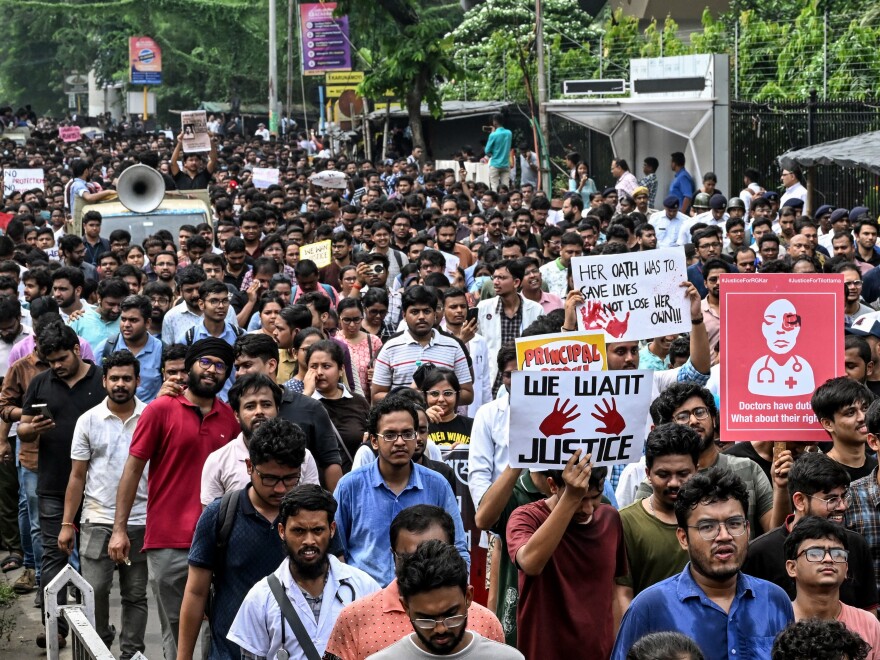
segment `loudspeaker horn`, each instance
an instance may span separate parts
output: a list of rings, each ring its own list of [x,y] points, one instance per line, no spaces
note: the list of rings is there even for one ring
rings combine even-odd
[[[119,201],[132,212],[139,213],[148,213],[156,209],[163,200],[165,192],[165,183],[161,174],[153,168],[143,164],[136,164],[125,169],[119,177],[117,184],[117,190]]]

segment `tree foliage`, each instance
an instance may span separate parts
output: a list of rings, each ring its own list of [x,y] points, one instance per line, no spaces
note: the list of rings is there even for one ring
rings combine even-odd
[[[4,43],[4,57],[0,59],[0,100],[16,104],[31,103],[36,111],[59,113],[66,105],[62,90],[63,76],[73,70],[84,73],[94,68],[100,82],[128,81],[128,40],[130,36],[149,35],[159,43],[163,51],[163,84],[152,89],[161,108],[191,108],[203,100],[226,101],[236,96],[244,102],[265,102],[267,92],[268,37],[267,28],[268,5],[266,1],[248,2],[244,0],[120,0],[105,2],[36,1],[22,0],[15,2],[0,1],[4,17],[0,24],[0,42]],[[279,19],[279,44],[285,44],[284,21]],[[279,68],[283,71],[285,48],[279,55]]]

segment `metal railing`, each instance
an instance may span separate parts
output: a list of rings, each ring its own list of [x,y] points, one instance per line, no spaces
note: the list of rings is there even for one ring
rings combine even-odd
[[[74,660],[115,660],[115,657],[98,634],[95,628],[94,599],[94,588],[71,566],[67,565],[44,589],[45,621],[48,660],[59,660],[58,631],[58,622],[61,616],[67,621],[69,627],[72,656]],[[82,603],[63,605],[58,605],[57,595],[67,588],[70,583],[82,594]],[[130,660],[147,660],[139,651]]]

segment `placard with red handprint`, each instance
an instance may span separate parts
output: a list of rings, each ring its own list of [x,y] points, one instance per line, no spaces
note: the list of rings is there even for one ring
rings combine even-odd
[[[515,467],[554,469],[563,467],[577,448],[591,454],[594,465],[608,465],[638,461],[642,454],[651,399],[653,371],[634,371],[584,372],[513,372],[511,382],[509,444],[510,464]]]
[[[606,342],[630,341],[690,331],[690,308],[681,284],[687,281],[686,263],[683,248],[666,248],[642,252],[592,257],[577,257],[572,260],[573,285],[584,295],[584,304],[578,308],[577,318],[579,330],[605,332]]]

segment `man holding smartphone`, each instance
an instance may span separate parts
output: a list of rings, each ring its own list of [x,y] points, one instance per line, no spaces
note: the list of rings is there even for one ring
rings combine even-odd
[[[62,527],[77,525],[77,520],[64,520],[64,506],[65,488],[71,472],[71,446],[76,422],[81,415],[101,402],[105,396],[101,368],[81,359],[78,336],[70,327],[59,323],[52,323],[41,329],[37,339],[41,354],[50,369],[35,376],[29,385],[24,397],[24,408],[18,430],[20,441],[27,443],[39,441],[37,492],[39,499],[40,527],[43,546],[41,584],[48,585],[67,564],[68,555],[59,548],[58,539]],[[58,619],[59,648],[65,646],[68,626],[64,617]],[[46,633],[42,633],[36,638],[37,647],[46,648]],[[59,593],[59,603],[66,603],[66,589]]]

